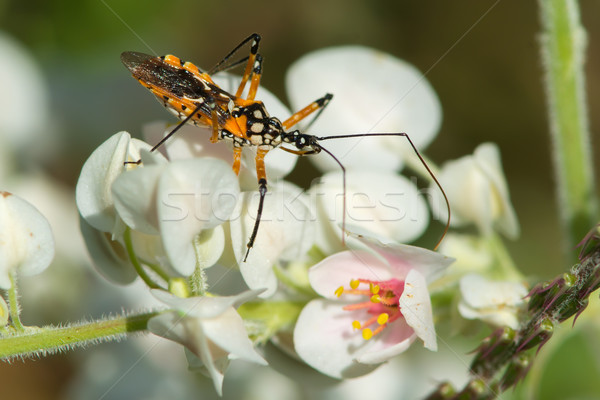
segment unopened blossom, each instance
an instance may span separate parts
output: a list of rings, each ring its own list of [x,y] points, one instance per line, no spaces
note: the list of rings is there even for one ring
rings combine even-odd
[[[470,274],[463,277],[460,281],[460,287],[461,299],[457,309],[464,318],[471,319],[480,319],[491,324],[498,326],[507,326],[514,329],[518,329],[519,325],[518,314],[524,304],[524,299],[528,292],[527,288],[521,282],[503,281],[494,281],[477,274]]]
[[[441,124],[442,114],[440,104],[436,94],[424,76],[413,66],[384,52],[361,46],[339,46],[320,50],[307,54],[292,65],[287,73],[286,84],[290,101],[294,109],[299,109],[328,93],[334,94],[333,99],[310,127],[309,133],[321,136],[329,136],[347,134],[364,134],[377,132],[408,133],[416,146],[422,150],[435,138]],[[389,172],[401,169],[405,155],[413,156],[411,148],[404,137],[370,137],[322,141],[323,146],[334,153],[348,169],[372,170]],[[323,171],[339,170],[337,163],[324,152],[310,159]]]
[[[305,362],[324,374],[337,378],[348,378],[368,373],[381,363],[403,352],[419,337],[426,348],[436,351],[437,345],[430,300],[427,284],[437,273],[446,268],[453,260],[431,251],[407,245],[395,244],[384,245],[373,240],[359,238],[370,250],[346,251],[332,255],[310,269],[309,278],[312,288],[324,298],[310,301],[301,312],[294,331],[295,350]]]
[[[451,225],[458,227],[474,223],[485,236],[497,231],[512,239],[518,238],[519,232],[519,225],[510,198],[507,184],[502,168],[498,146],[492,143],[485,143],[478,146],[472,155],[465,156],[456,160],[450,161],[443,165],[437,176],[445,191],[450,202],[452,214]],[[432,185],[432,207],[439,210],[442,220],[446,218],[443,200]]]
[[[243,320],[235,308],[243,303],[256,297],[261,291],[246,291],[235,296],[223,297],[201,297],[181,298],[159,290],[152,290],[153,296],[174,310],[153,317],[148,323],[148,329],[155,334],[184,345],[199,360],[193,361],[193,365],[201,364],[206,373],[213,381],[216,390],[221,396],[224,374],[231,359],[241,359],[263,365],[267,364],[254,348],[245,329]]]
[[[0,289],[11,289],[11,276],[16,273],[26,276],[35,275],[42,272],[48,267],[54,256],[54,241],[50,225],[44,216],[31,204],[12,193],[0,191]]]

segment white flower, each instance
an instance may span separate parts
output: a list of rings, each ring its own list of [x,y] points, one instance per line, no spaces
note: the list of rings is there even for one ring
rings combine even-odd
[[[347,171],[346,204],[346,226],[352,230],[363,230],[377,236],[385,237],[391,240],[404,243],[413,241],[423,233],[430,221],[426,202],[420,195],[416,186],[405,177],[391,173],[377,172],[368,170],[363,172],[355,171]],[[341,172],[331,172],[323,176],[310,190],[311,200],[316,207],[316,213],[319,217],[319,236],[316,244],[327,253],[342,250],[341,237],[341,226],[343,218],[343,178]]]
[[[48,89],[41,70],[29,52],[19,43],[0,31],[0,52],[3,56],[3,61],[0,65],[0,85],[3,95],[0,99],[0,129],[2,133],[2,139],[6,139],[13,149],[26,146],[30,152],[32,147],[36,150],[43,150],[47,153],[52,148],[52,140],[47,137],[56,139],[51,133]]]
[[[44,216],[32,205],[19,197],[7,192],[0,192],[0,289],[11,289],[11,275],[17,272],[22,275],[28,276],[39,274],[47,268],[54,256],[54,241],[50,225]]]
[[[76,198],[77,206],[81,215],[90,226],[103,232],[110,232],[114,238],[120,236],[122,229],[121,219],[117,217],[112,192],[112,185],[116,178],[128,168],[124,161],[137,161],[140,157],[140,149],[151,149],[149,145],[137,139],[132,139],[127,132],[119,132],[111,137],[95,150],[85,162],[76,187]]]
[[[528,292],[524,285],[518,282],[504,281],[492,281],[480,275],[475,274],[471,274],[463,277],[460,281],[460,290],[462,298],[458,306],[458,310],[463,317],[469,319],[480,319],[491,324],[499,326],[508,326],[517,330],[519,326],[518,313],[521,307],[524,303],[524,299]]]
[[[158,290],[152,290],[153,296],[175,310],[167,312],[152,318],[148,323],[148,329],[155,334],[182,344],[199,359],[207,373],[212,379],[216,390],[221,396],[224,373],[231,359],[240,359],[266,365],[265,361],[254,349],[245,329],[243,320],[234,307],[238,306],[244,302],[256,297],[261,291],[248,291],[231,297],[206,297],[180,298],[168,293]]]
[[[265,199],[264,207],[257,238],[245,262],[244,259],[247,249],[246,245],[254,227],[258,205],[259,197],[257,192],[245,192],[239,201],[230,224],[231,237],[234,255],[246,284],[252,289],[266,289],[260,296],[266,298],[274,294],[277,287],[277,279],[272,267],[280,261],[291,260],[300,260],[313,244],[315,239],[314,232],[314,218],[311,214],[306,204],[308,200],[300,189],[290,184],[282,184],[272,186]]]
[[[447,195],[451,206],[452,215],[451,226],[462,226],[473,222],[484,235],[488,235],[497,230],[513,240],[519,236],[519,227],[515,212],[511,204],[507,185],[502,169],[498,147],[492,143],[484,143],[477,147],[473,155],[466,156],[446,163],[437,176]],[[434,210],[438,209],[442,220],[446,219],[444,203],[437,191],[432,185],[432,206]]]
[[[324,49],[306,55],[292,65],[288,71],[286,84],[293,109],[300,109],[329,92],[335,97],[310,128],[310,132],[322,136],[376,132],[407,132],[419,149],[424,149],[436,135],[441,123],[441,106],[435,93],[423,75],[411,65],[386,53],[360,46],[344,46]],[[334,153],[348,169],[395,171],[401,168],[404,154],[412,152],[406,140],[400,137],[374,137],[366,138],[331,140],[322,144]],[[310,158],[323,171],[337,170],[339,166],[325,153]]]
[[[436,350],[437,344],[427,283],[440,271],[447,267],[453,260],[436,253],[416,247],[397,244],[383,245],[374,241],[360,238],[372,251],[350,251],[334,254],[309,270],[310,284],[316,292],[326,298],[311,301],[301,312],[294,331],[295,352],[307,363],[324,374],[337,378],[348,378],[368,373],[381,363],[405,351],[417,337],[422,339],[426,348]]]
[[[220,160],[209,158],[197,158],[175,161],[167,164],[145,166],[122,174],[115,181],[112,187],[117,211],[125,223],[133,229],[148,234],[159,234],[162,244],[171,266],[179,275],[190,276],[198,265],[204,268],[212,266],[219,259],[224,247],[224,234],[220,225],[228,220],[236,205],[239,194],[237,178],[229,165]],[[214,230],[202,238],[204,245],[196,240],[204,232]],[[198,252],[202,253],[202,260],[198,260]]]

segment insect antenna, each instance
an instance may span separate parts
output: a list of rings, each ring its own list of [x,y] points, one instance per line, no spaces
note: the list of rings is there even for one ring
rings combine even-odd
[[[343,203],[342,224],[342,244],[345,245],[345,232],[346,210],[346,169],[337,157],[331,152],[322,146],[320,143],[314,142],[312,145],[318,148],[326,153],[332,157],[335,162],[339,165],[342,171],[343,185]]]
[[[441,192],[444,198],[446,204],[448,215],[447,221],[443,233],[433,249],[436,250],[439,246],[449,230],[451,214],[450,204],[446,194],[442,186],[410,138],[408,134],[404,133],[368,133],[366,134],[357,134],[339,135],[324,137],[315,137],[316,140],[320,142],[325,140],[375,136],[398,136],[406,138],[415,153]],[[330,152],[318,144],[317,146],[330,155],[341,167],[343,171],[344,187],[344,216],[343,225],[345,228],[345,191],[346,187],[345,174],[345,169],[339,160]]]

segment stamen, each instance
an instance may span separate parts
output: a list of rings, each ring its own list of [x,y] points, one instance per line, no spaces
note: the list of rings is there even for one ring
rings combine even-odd
[[[334,293],[335,293],[335,295],[339,298],[343,294],[344,290],[343,286],[340,286],[340,287],[336,289]]]
[[[361,325],[359,321],[355,320],[352,323],[353,328],[356,329],[361,329]]]
[[[377,323],[380,325],[383,325],[387,323],[389,318],[389,314],[385,313],[383,313],[379,315],[377,319]]]
[[[360,281],[356,279],[354,279],[350,281],[350,287],[353,289],[357,289],[360,283]]]
[[[373,303],[380,303],[382,300],[381,296],[377,295],[379,294],[373,294],[375,295],[371,296],[370,301]]]
[[[368,340],[372,338],[373,337],[373,333],[371,329],[367,328],[365,328],[364,330],[363,328],[362,335],[364,340]]]
[[[373,285],[373,283],[371,283],[369,284],[370,288],[370,292],[373,294],[378,294],[380,290],[380,286],[378,285]]]

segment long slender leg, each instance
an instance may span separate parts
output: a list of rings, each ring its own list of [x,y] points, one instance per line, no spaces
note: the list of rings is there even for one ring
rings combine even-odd
[[[242,80],[236,92],[236,97],[241,97],[242,94],[251,74],[253,71],[259,48],[260,36],[256,34],[252,36],[245,40],[253,39],[250,51],[250,53],[242,78]]]
[[[177,124],[177,126],[161,139],[156,145],[151,148],[150,152],[154,152],[156,150],[170,138],[175,133],[193,117],[201,109],[201,105],[200,103],[187,117]],[[134,162],[126,161],[125,164],[135,164],[139,165],[141,163],[141,159]]]
[[[282,125],[285,130],[289,129],[296,124],[316,111],[319,111],[311,123],[315,120],[329,103],[333,96],[333,95],[328,93],[324,96],[316,100],[307,106],[297,112],[284,121]]]
[[[262,73],[262,62],[263,60],[261,54],[256,54],[254,65],[252,71],[252,77],[248,94],[247,100],[254,100],[259,86]]]
[[[225,57],[210,70],[207,72],[211,75],[228,69],[238,65],[248,60],[248,56],[242,59],[228,64],[227,61],[243,47],[247,43],[252,40],[251,54],[256,54],[258,51],[258,44],[261,38],[259,34],[253,33],[245,39],[225,56]]]
[[[264,162],[264,158],[269,150],[263,150],[259,148],[255,159],[259,190],[260,197],[257,215],[252,233],[249,240],[247,244],[247,251],[243,261],[245,262],[247,258],[251,248],[253,247],[258,231],[263,209],[265,197],[267,192],[267,182],[266,171]]]
[[[233,167],[232,167],[235,174],[239,175],[241,164],[242,147],[234,147],[233,150],[234,154]]]

